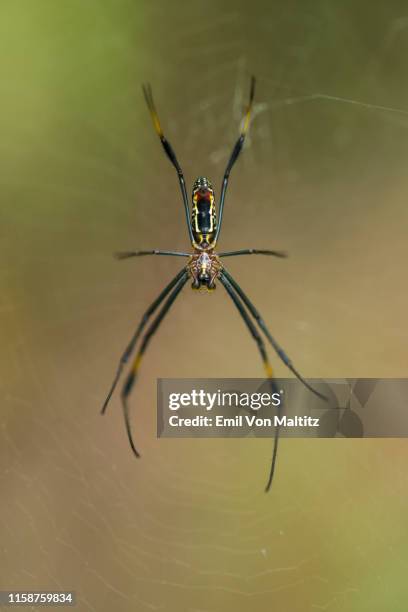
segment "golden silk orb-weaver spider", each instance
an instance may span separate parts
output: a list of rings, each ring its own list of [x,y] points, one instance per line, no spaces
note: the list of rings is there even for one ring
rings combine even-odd
[[[267,255],[286,258],[286,252],[251,248],[225,252],[215,252],[221,228],[225,199],[231,170],[241,152],[249,125],[255,91],[255,78],[252,76],[248,104],[244,115],[241,132],[234,146],[224,173],[217,216],[214,193],[211,182],[206,177],[198,177],[193,184],[191,210],[187,194],[183,172],[172,147],[164,135],[149,85],[143,86],[144,96],[153,121],[154,126],[167,156],[177,172],[185,213],[189,237],[192,247],[192,253],[160,250],[143,250],[117,253],[119,259],[149,255],[172,256],[186,258],[187,262],[146,311],[120,360],[115,377],[102,409],[103,414],[116,387],[123,369],[129,360],[144,329],[152,315],[160,309],[144,334],[121,393],[125,424],[130,445],[135,456],[140,456],[134,444],[129,419],[128,398],[135,383],[142,358],[151,339],[185,285],[190,278],[192,289],[213,291],[216,287],[215,281],[219,280],[229,295],[256,343],[264,364],[266,374],[274,393],[278,392],[262,336],[262,332],[280,359],[307,388],[323,399],[327,399],[306,381],[295,368],[292,362],[271,334],[265,323],[253,304],[235,280],[225,268],[221,260],[227,257],[249,255]],[[272,459],[266,491],[270,489],[275,469],[279,435],[279,428],[275,426],[275,433]]]

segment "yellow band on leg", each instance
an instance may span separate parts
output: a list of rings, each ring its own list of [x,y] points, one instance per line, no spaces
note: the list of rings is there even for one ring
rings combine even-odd
[[[135,375],[140,365],[142,358],[142,354],[138,354],[135,359],[132,369],[132,373]]]
[[[162,128],[161,127],[157,113],[155,111],[151,111],[154,127],[158,135],[161,137],[163,136]]]
[[[269,362],[265,362],[265,370],[267,374],[268,378],[274,378],[273,369]]]

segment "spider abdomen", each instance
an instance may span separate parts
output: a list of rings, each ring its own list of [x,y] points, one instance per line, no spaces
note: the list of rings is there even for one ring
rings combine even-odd
[[[198,247],[207,248],[212,244],[216,233],[217,222],[214,198],[214,192],[211,183],[205,177],[199,177],[195,182],[193,188],[191,225],[194,241]]]
[[[211,213],[211,203],[207,200],[202,199],[197,202],[197,211],[194,216],[195,224],[195,228],[194,228],[197,233],[204,233],[206,234],[214,232],[214,221],[213,216]]]

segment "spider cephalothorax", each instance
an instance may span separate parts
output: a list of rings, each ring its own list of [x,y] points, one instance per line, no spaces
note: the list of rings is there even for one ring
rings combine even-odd
[[[325,397],[309,385],[294,367],[289,358],[270,333],[263,320],[253,304],[235,280],[227,271],[221,263],[221,259],[225,257],[259,254],[286,257],[285,252],[247,248],[239,250],[214,253],[221,227],[224,204],[231,170],[241,151],[249,124],[255,89],[255,79],[252,77],[249,100],[240,135],[234,146],[225,170],[219,199],[218,214],[216,214],[213,188],[209,180],[203,177],[198,177],[193,186],[191,210],[189,204],[183,172],[172,147],[163,133],[154,103],[150,86],[144,86],[145,98],[152,117],[154,126],[166,154],[177,172],[182,196],[190,243],[194,249],[193,253],[175,251],[151,250],[128,251],[117,254],[120,259],[137,256],[150,255],[161,255],[185,258],[187,262],[147,309],[121,358],[115,378],[102,409],[104,413],[124,367],[128,361],[150,317],[159,309],[144,335],[123,388],[122,398],[126,428],[131,447],[135,455],[139,456],[132,437],[128,409],[127,399],[136,381],[139,367],[144,353],[153,335],[187,282],[191,277],[193,289],[205,289],[209,291],[215,289],[215,278],[219,281],[229,295],[258,347],[272,389],[275,393],[277,389],[267,354],[262,332],[278,356],[303,384],[320,397]],[[275,428],[274,447],[271,466],[266,490],[270,489],[275,467],[279,432],[279,428]]]
[[[213,251],[197,251],[191,256],[187,265],[189,273],[193,280],[192,285],[192,289],[206,289],[209,291],[216,289],[215,280],[222,268],[222,266],[218,256]]]

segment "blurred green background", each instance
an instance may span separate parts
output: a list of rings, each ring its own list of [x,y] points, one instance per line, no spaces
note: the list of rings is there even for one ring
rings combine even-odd
[[[87,0],[1,0],[0,9],[1,352],[0,477],[0,589],[75,589],[80,611],[162,610],[195,612],[254,611],[326,612],[405,611],[407,607],[407,443],[403,440],[282,440],[272,493],[263,494],[271,453],[270,440],[156,440],[156,377],[260,377],[263,373],[255,345],[221,287],[212,296],[185,290],[153,342],[142,366],[139,384],[131,400],[133,429],[143,458],[137,463],[129,449],[117,393],[104,419],[98,415],[120,355],[143,311],[180,267],[180,260],[160,258],[116,262],[113,251],[137,248],[187,249],[188,242],[176,176],[162,151],[141,95],[141,82],[151,81],[162,122],[183,166],[188,184],[204,173],[218,186],[238,128],[252,72],[258,79],[254,117],[245,150],[232,173],[220,246],[225,250],[248,247],[287,249],[291,259],[246,258],[230,260],[229,265],[301,372],[308,377],[402,377],[407,375],[407,208],[408,114],[379,111],[372,104],[408,110],[408,17],[406,3],[339,0],[258,2]],[[349,104],[323,96],[343,97],[366,104]],[[286,369],[273,357],[278,376]]]

